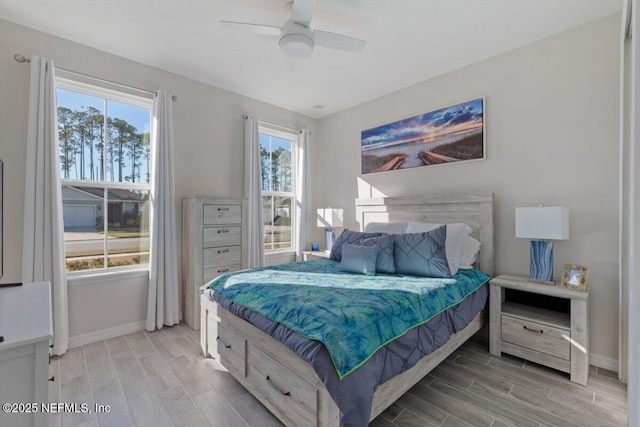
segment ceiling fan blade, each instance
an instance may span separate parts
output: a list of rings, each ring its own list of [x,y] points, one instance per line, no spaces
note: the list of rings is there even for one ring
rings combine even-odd
[[[361,53],[366,45],[366,41],[361,40],[346,36],[330,32],[315,30],[313,32],[316,45],[329,48],[348,51],[357,53]]]
[[[280,27],[273,26],[260,24],[247,23],[221,20],[220,23],[224,28],[236,30],[247,31],[259,34],[278,36],[280,36],[281,31]]]
[[[316,7],[316,0],[294,0],[291,13],[291,20],[296,23],[300,24],[306,27],[309,27],[313,15]]]

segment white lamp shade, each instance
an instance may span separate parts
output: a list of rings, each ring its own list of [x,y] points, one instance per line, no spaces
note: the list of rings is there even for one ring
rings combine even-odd
[[[516,238],[522,238],[537,239],[564,240],[569,239],[569,209],[564,207],[527,207],[525,208],[516,208]]]
[[[343,225],[343,209],[325,208],[317,209],[317,227],[323,227],[327,228],[342,227]]]

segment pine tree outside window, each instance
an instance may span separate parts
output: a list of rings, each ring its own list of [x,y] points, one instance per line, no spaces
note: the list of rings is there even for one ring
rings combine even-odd
[[[56,89],[58,117],[59,161],[62,188],[66,267],[68,272],[87,271],[124,270],[134,268],[148,268],[149,256],[149,245],[150,145],[150,133],[152,100],[120,92],[59,78]]]
[[[288,132],[270,127],[262,124],[259,129],[261,164],[264,234],[265,253],[283,252],[295,250],[295,199],[295,169],[294,150],[298,135],[292,132]]]

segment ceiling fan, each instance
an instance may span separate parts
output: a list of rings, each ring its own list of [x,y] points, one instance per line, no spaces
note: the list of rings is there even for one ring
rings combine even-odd
[[[220,21],[221,24],[228,28],[244,30],[260,34],[279,37],[279,44],[282,51],[286,56],[297,59],[305,58],[311,55],[315,45],[324,47],[352,52],[361,53],[366,45],[365,41],[343,35],[330,32],[312,29],[310,25],[316,6],[316,0],[296,0],[292,2],[290,19],[281,27],[259,24],[229,21]]]

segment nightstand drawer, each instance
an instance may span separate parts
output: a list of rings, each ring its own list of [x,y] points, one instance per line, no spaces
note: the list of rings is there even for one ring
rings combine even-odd
[[[502,317],[502,340],[514,344],[566,360],[570,360],[570,331],[529,320],[522,319],[503,314]]]

